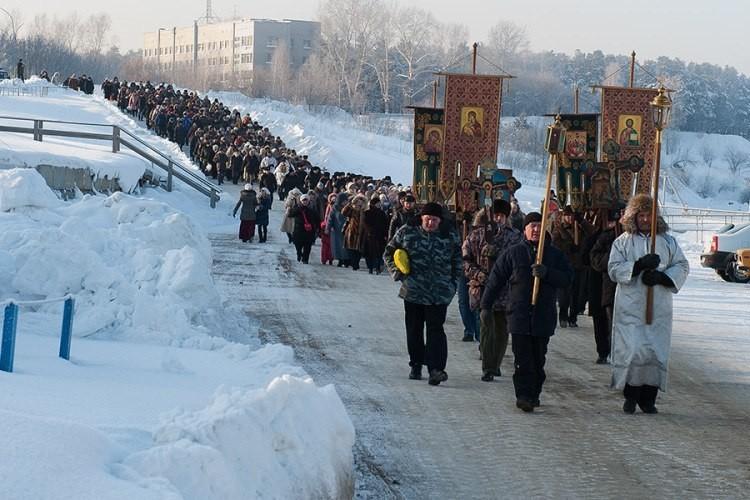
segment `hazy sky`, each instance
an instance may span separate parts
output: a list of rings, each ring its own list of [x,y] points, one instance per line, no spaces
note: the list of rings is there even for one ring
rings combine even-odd
[[[575,0],[561,1],[539,0],[398,0],[400,4],[430,9],[439,20],[463,23],[468,26],[473,40],[482,41],[493,24],[500,20],[509,20],[526,27],[533,50],[551,50],[572,54],[576,49],[588,52],[599,48],[606,53],[629,54],[633,49],[637,52],[639,61],[663,55],[691,61],[733,66],[750,76],[750,59],[745,34],[750,17],[750,0]],[[143,31],[152,31],[159,27],[188,25],[205,12],[205,0],[122,0],[109,2],[97,0],[0,0],[0,7],[21,12],[24,20],[29,21],[38,13],[65,15],[75,10],[82,16],[107,10],[113,21],[112,31],[122,49],[141,48]],[[213,0],[214,13],[225,18],[236,13],[242,16],[281,18],[315,19],[319,0]]]

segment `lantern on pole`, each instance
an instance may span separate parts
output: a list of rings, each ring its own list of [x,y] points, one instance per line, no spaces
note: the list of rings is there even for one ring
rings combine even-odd
[[[537,249],[536,259],[535,264],[542,264],[547,225],[549,214],[550,195],[552,176],[556,163],[557,157],[564,152],[565,144],[565,134],[566,130],[562,123],[560,114],[557,114],[554,124],[548,126],[545,141],[545,149],[549,156],[548,160],[545,192],[545,196],[542,209],[542,216],[541,231]],[[536,305],[540,284],[540,278],[534,277],[531,305]]]
[[[652,119],[656,131],[655,158],[653,171],[651,196],[652,200],[650,235],[650,253],[656,253],[657,220],[658,206],[658,198],[660,174],[660,158],[662,138],[662,130],[668,126],[672,106],[672,102],[663,85],[660,85],[657,95],[650,104],[652,109]],[[646,324],[652,324],[653,318],[653,287],[649,286],[647,290],[646,315]]]

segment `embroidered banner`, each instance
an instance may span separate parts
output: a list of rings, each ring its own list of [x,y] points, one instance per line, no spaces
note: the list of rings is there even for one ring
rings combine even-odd
[[[438,199],[438,178],[440,170],[444,135],[444,128],[443,124],[444,114],[443,109],[416,107],[411,107],[414,111],[414,161],[413,190],[415,195],[420,203],[432,202]]]
[[[561,116],[561,121],[566,129],[565,151],[561,158],[557,173],[557,196],[561,203],[571,206],[577,212],[583,211],[590,207],[590,203],[586,195],[590,190],[590,167],[597,159],[598,135],[598,114],[566,114]]]
[[[652,168],[654,161],[654,150],[656,138],[656,130],[652,121],[652,112],[650,104],[659,91],[655,89],[619,87],[601,87],[602,95],[601,113],[602,117],[602,154],[604,160],[622,165],[633,165],[633,168],[617,168],[616,183],[621,200],[628,200],[632,193],[650,193]]]
[[[443,200],[447,201],[455,195],[456,212],[474,212],[477,208],[477,199],[475,186],[479,179],[479,166],[486,161],[496,163],[497,159],[501,97],[503,77],[486,75],[446,74],[445,107],[445,132],[439,181]],[[457,167],[460,162],[460,172]]]

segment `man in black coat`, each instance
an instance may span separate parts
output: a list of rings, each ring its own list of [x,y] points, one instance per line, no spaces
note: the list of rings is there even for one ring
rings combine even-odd
[[[515,358],[515,372],[513,378],[516,396],[516,406],[525,412],[532,412],[540,403],[539,398],[545,378],[544,366],[549,339],[554,333],[556,325],[556,291],[569,285],[572,279],[573,271],[565,256],[546,239],[542,264],[535,264],[538,242],[540,237],[542,216],[537,212],[531,212],[524,218],[524,241],[510,247],[498,257],[491,271],[481,302],[481,309],[491,310],[494,302],[505,287],[509,285],[506,309],[508,330],[512,337],[512,347]],[[541,279],[536,305],[532,306],[531,301],[534,277]]]
[[[22,59],[19,59],[17,64],[16,73],[17,78],[23,81],[25,81],[24,73],[25,67],[23,62]]]

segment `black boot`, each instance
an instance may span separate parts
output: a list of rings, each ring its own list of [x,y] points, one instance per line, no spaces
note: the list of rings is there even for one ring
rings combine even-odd
[[[421,380],[422,378],[422,368],[421,364],[416,366],[412,366],[411,369],[409,376],[409,379],[414,380]]]
[[[636,400],[632,399],[626,399],[623,405],[623,411],[628,414],[634,414],[636,409]]]
[[[444,370],[432,369],[430,372],[428,383],[432,385],[436,386],[448,379],[448,375]]]

